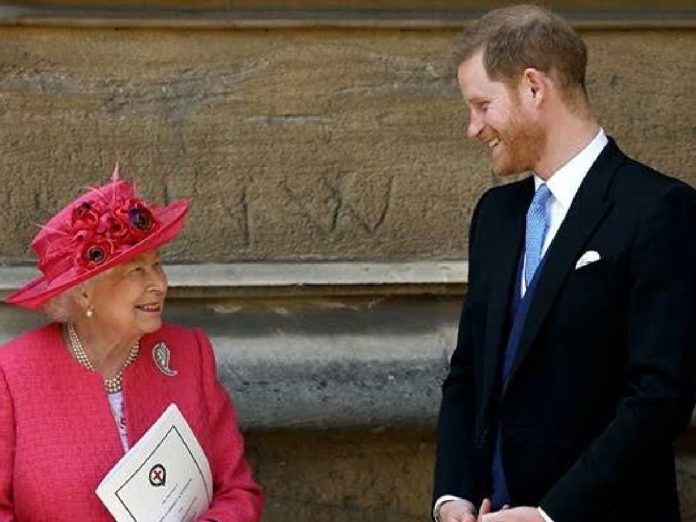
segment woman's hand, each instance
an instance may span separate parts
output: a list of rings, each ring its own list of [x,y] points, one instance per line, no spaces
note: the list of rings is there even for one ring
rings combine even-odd
[[[488,514],[482,517],[481,522],[544,522],[544,520],[537,508],[531,507],[515,507],[517,508],[506,509],[493,513]]]
[[[462,500],[452,500],[442,504],[439,510],[439,518],[440,522],[477,522],[476,514],[472,509],[472,504]]]

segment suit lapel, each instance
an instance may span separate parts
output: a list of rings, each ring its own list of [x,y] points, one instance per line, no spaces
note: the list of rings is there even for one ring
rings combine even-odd
[[[574,264],[582,249],[611,207],[611,202],[606,197],[607,191],[616,169],[624,157],[611,138],[607,145],[593,165],[582,183],[560,228],[548,249],[537,286],[532,299],[520,340],[520,344],[510,374],[511,380],[527,354],[539,330],[567,276],[574,268]]]
[[[490,298],[488,307],[484,353],[484,364],[483,393],[480,411],[485,411],[491,400],[497,378],[500,361],[509,328],[508,321],[510,302],[517,274],[518,262],[523,246],[525,232],[526,212],[534,193],[533,177],[529,177],[521,182],[510,186],[511,192],[505,206],[505,212],[501,217],[501,221],[492,233],[494,238],[493,246],[489,251],[493,253],[491,287],[489,294]]]

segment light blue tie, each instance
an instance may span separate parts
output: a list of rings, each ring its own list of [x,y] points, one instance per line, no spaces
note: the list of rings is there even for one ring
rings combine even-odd
[[[526,224],[525,257],[525,279],[526,287],[529,287],[536,271],[542,258],[542,249],[544,241],[549,224],[549,218],[547,210],[547,202],[551,194],[547,185],[544,183],[539,186],[534,196],[527,213]]]

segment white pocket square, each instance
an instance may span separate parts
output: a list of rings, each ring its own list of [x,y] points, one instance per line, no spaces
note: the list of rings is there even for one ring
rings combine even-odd
[[[577,261],[575,267],[576,270],[583,267],[600,260],[601,258],[600,254],[597,251],[591,250],[585,252]]]

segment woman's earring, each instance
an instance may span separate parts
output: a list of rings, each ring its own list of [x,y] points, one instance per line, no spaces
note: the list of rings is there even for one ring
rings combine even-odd
[[[86,310],[85,314],[87,318],[92,318],[94,314],[93,308],[91,307],[90,307]]]

